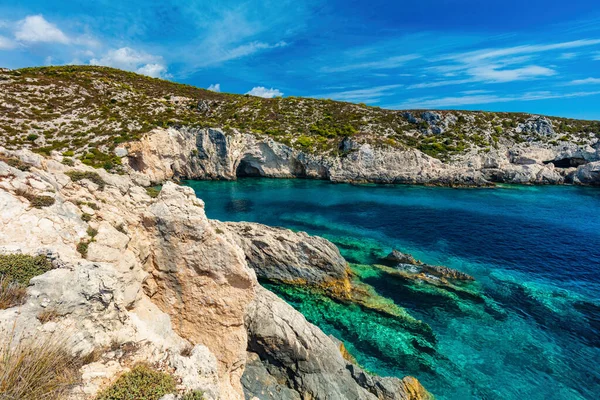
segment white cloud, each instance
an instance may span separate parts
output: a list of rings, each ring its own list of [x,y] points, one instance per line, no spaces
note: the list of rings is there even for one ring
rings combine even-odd
[[[575,80],[572,81],[567,84],[569,85],[589,85],[600,84],[600,78],[594,78],[590,77],[590,78]]]
[[[167,68],[161,64],[154,63],[152,64],[146,64],[137,69],[136,72],[145,75],[158,78],[161,77],[170,77],[167,73]]]
[[[162,57],[153,55],[127,47],[121,48],[108,51],[105,55],[100,58],[93,58],[88,62],[92,65],[102,65],[136,72],[153,77],[170,77],[167,73],[167,68],[164,64]]]
[[[496,83],[535,79],[539,77],[546,77],[555,75],[557,72],[549,68],[533,65],[523,67],[514,69],[496,69],[499,67],[492,65],[487,66],[477,67],[468,69],[467,73],[472,76],[477,80]]]
[[[15,48],[17,44],[15,42],[8,38],[3,36],[0,36],[0,50],[7,50]]]
[[[280,97],[284,95],[283,94],[280,90],[271,88],[272,89],[268,89],[264,87],[260,86],[259,87],[255,87],[250,90],[250,91],[245,94],[247,94],[259,97],[268,98]]]
[[[220,92],[221,90],[220,84],[218,83],[214,84],[211,84],[207,89],[207,90],[215,92]]]
[[[15,38],[19,41],[27,43],[55,43],[68,44],[70,40],[57,26],[46,21],[42,15],[31,15],[22,20],[17,23],[17,29],[15,32]]]

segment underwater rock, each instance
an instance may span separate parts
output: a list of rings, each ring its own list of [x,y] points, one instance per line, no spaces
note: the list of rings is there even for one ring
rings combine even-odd
[[[252,378],[270,382],[275,378],[278,383],[296,391],[304,399],[364,399],[411,400],[430,399],[429,395],[413,377],[406,377],[401,380],[397,378],[383,378],[367,375],[358,367],[344,359],[337,344],[315,326],[311,324],[298,312],[274,294],[263,288],[258,288],[255,300],[250,304],[246,318],[246,325],[249,337],[248,351],[258,354],[264,367],[262,371],[254,365],[242,380],[246,394],[254,390]],[[271,397],[296,399],[286,391],[284,397]],[[281,390],[281,386],[272,385],[273,390]]]
[[[425,264],[420,261],[415,259],[412,255],[398,251],[395,249],[382,259],[383,265],[394,267],[399,270],[407,271],[416,274],[427,274],[439,278],[466,281],[472,281],[476,280],[472,276],[457,270],[443,266],[438,266]]]
[[[457,280],[468,281],[474,281],[475,279],[471,276],[467,274],[454,269],[443,266],[437,266],[425,264],[421,264],[420,267],[423,273],[433,275],[442,278]]]

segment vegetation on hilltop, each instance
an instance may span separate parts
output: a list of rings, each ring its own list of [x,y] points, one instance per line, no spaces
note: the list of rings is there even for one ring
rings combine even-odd
[[[453,111],[437,111],[433,121],[420,110],[405,112],[336,101],[294,97],[267,99],[245,95],[220,93],[106,67],[88,66],[62,66],[0,71],[0,145],[13,149],[28,147],[39,153],[48,154],[52,151],[60,151],[67,157],[78,157],[86,164],[111,170],[119,169],[121,159],[112,152],[119,144],[137,139],[156,127],[178,126],[235,128],[245,132],[269,136],[280,142],[311,152],[338,152],[341,141],[347,136],[376,146],[413,147],[439,158],[450,158],[474,148],[480,151],[488,151],[502,140],[514,142],[531,141],[567,141],[586,143],[600,135],[600,122],[549,117],[555,130],[560,133],[559,138],[525,134],[516,129],[530,118],[530,114]]]

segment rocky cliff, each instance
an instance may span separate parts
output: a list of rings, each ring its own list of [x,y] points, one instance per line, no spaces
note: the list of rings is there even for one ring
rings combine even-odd
[[[269,138],[263,138],[233,130],[228,133],[220,129],[157,128],[138,141],[126,144],[122,154],[126,154],[124,162],[128,170],[141,172],[155,182],[176,178],[203,179],[224,179],[231,180],[241,176],[257,176],[277,178],[300,178],[323,179],[339,182],[363,182],[425,184],[456,186],[484,186],[497,183],[536,184],[567,184],[600,185],[600,144],[588,145],[563,144],[559,145],[545,145],[532,143],[499,145],[497,149],[481,154],[474,152],[463,155],[460,160],[445,162],[427,155],[416,149],[379,148],[353,139],[345,139],[343,144],[347,149],[347,155],[315,155],[288,146]]]
[[[326,179],[337,182],[365,182],[479,186],[496,182],[531,184],[572,184],[598,185],[600,181],[600,122],[515,113],[457,111],[389,110],[335,101],[293,97],[270,99],[219,93],[103,67],[69,66],[0,71],[0,145],[10,149],[26,148],[47,156],[55,152],[81,160],[84,164],[116,171],[139,171],[156,183],[171,176],[204,179],[234,179],[239,176],[292,177]]]
[[[258,284],[256,274],[287,282],[302,279],[319,287],[348,280],[345,262],[331,242],[304,234],[247,223],[234,224],[207,220],[203,202],[189,188],[166,182],[157,197],[137,183],[168,178],[178,160],[166,158],[158,152],[154,167],[123,176],[68,161],[64,156],[43,157],[26,150],[12,151],[0,148],[0,254],[40,254],[52,261],[52,269],[31,280],[22,304],[0,309],[0,343],[3,347],[22,340],[58,337],[67,349],[82,361],[76,385],[69,387],[67,399],[91,399],[140,361],[176,377],[177,395],[193,390],[203,390],[205,399],[426,399],[430,396],[414,378],[380,378],[367,374],[343,356],[340,344],[306,321],[302,315]],[[179,164],[182,168],[197,168],[186,161]]]

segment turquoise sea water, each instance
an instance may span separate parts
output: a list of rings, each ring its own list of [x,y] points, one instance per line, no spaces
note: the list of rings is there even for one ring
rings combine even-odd
[[[206,203],[207,216],[220,220],[251,221],[297,229],[324,236],[336,243],[362,281],[432,328],[425,332],[358,306],[342,304],[295,288],[270,287],[326,332],[341,338],[361,365],[381,375],[414,375],[439,399],[600,399],[600,189],[572,187],[525,187],[509,186],[491,189],[457,189],[424,187],[334,184],[322,181],[250,179],[233,182],[187,182]],[[424,282],[396,279],[369,268],[393,248],[408,252],[426,263],[443,265],[470,273],[477,281],[464,287],[435,287]]]

